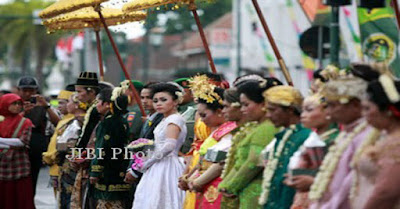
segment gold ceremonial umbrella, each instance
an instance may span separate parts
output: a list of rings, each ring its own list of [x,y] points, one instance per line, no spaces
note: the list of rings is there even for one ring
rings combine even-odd
[[[134,0],[125,4],[123,7],[123,11],[128,12],[152,8],[169,4],[188,4],[188,8],[192,13],[196,22],[200,35],[209,63],[211,69],[213,73],[217,73],[216,69],[206,37],[197,12],[197,8],[195,4],[194,0]]]
[[[104,79],[104,72],[102,63],[101,48],[99,32],[101,26],[103,26],[111,43],[113,49],[117,57],[119,63],[125,75],[126,79],[130,81],[130,87],[133,93],[135,99],[139,105],[142,115],[146,116],[143,106],[140,101],[140,98],[138,93],[131,81],[132,80],[124,64],[114,40],[108,28],[108,24],[113,25],[135,21],[144,20],[147,16],[145,12],[123,12],[119,9],[103,8],[99,4],[109,0],[60,0],[43,10],[39,15],[41,18],[52,18],[44,21],[43,24],[47,26],[51,30],[73,29],[94,28],[96,33],[97,45],[101,78]]]
[[[98,14],[93,7],[87,7],[68,13],[62,14],[52,18],[43,21],[43,25],[45,25],[48,29],[51,32],[59,30],[67,30],[89,28],[93,28],[96,34],[97,48],[99,63],[100,76],[101,80],[104,80],[104,70],[102,61],[101,46],[100,38],[99,33],[100,29],[103,25]],[[129,22],[145,20],[147,13],[139,11],[137,12],[123,13],[121,9],[107,8],[102,8],[102,13],[105,19],[107,26],[117,25]]]
[[[98,14],[93,7],[86,7],[69,13],[63,14],[57,16],[43,21],[43,25],[45,25],[50,31],[55,30],[83,29],[84,28],[93,28],[97,31],[102,25],[101,20]],[[105,19],[107,26],[123,24],[128,22],[141,21],[146,19],[147,15],[146,13],[141,11],[125,13],[120,9],[108,8],[102,8],[102,13]]]
[[[109,1],[107,0],[59,0],[43,10],[39,13],[39,17],[42,18],[51,18],[56,16],[59,15],[77,10],[82,8],[89,7],[95,7],[99,5],[103,2]]]
[[[129,11],[142,10],[151,8],[165,5],[170,4],[184,3],[186,4],[190,3],[189,0],[133,0],[133,1],[128,3],[124,5],[123,10],[125,11]]]

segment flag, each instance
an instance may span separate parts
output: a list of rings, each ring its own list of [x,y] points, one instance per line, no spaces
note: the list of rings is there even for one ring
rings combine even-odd
[[[72,51],[78,50],[82,50],[84,46],[84,32],[79,32],[78,35],[73,38],[72,43]]]
[[[319,13],[322,11],[330,10],[329,9],[329,7],[325,5],[322,4],[322,0],[299,0],[299,3],[307,17],[311,22],[313,22],[318,14]]]
[[[386,7],[384,8],[376,8],[369,11],[368,9],[364,8],[358,8],[358,16],[360,25],[361,37],[362,49],[369,61],[378,62],[383,62],[389,64],[393,72],[396,77],[400,77],[400,61],[398,49],[399,36],[396,22],[396,18],[393,9],[390,7]]]

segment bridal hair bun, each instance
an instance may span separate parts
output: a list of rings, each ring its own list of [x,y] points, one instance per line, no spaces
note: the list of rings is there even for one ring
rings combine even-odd
[[[166,83],[174,86],[178,88],[178,91],[175,91],[175,95],[178,97],[178,101],[180,105],[183,101],[183,97],[185,92],[184,93],[184,88],[178,84],[174,82],[168,82]]]
[[[171,95],[173,99],[178,101],[180,104],[183,100],[184,91],[182,87],[177,84],[173,82],[162,82],[160,83],[152,84],[152,95],[151,95],[153,98],[156,93],[165,92]]]

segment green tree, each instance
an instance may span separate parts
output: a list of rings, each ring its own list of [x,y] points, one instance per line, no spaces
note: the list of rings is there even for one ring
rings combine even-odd
[[[171,10],[171,6],[167,6],[167,9],[155,10],[149,12],[150,18],[147,19],[146,23],[152,26],[145,29],[150,29],[156,25],[157,25],[158,19],[154,17],[161,13],[165,13],[167,16],[167,20],[164,26],[165,30],[165,34],[177,34],[181,33],[185,31],[192,31],[195,27],[195,22],[191,12],[190,12],[186,6],[180,7],[179,9]],[[232,0],[218,0],[211,3],[200,2],[197,4],[198,8],[199,14],[203,14],[200,17],[200,21],[204,27],[211,23],[228,12],[232,10]]]
[[[39,82],[42,83],[44,82],[42,70],[46,59],[52,52],[59,35],[55,35],[49,36],[44,26],[33,24],[33,11],[42,9],[49,5],[49,3],[43,0],[29,0],[31,1],[16,0],[14,2],[0,6],[0,26],[0,34],[1,44],[5,44],[13,49],[8,49],[14,52],[12,55],[14,59],[21,60],[21,65],[22,73],[25,74],[29,68],[30,63],[29,56],[33,52],[35,59],[35,74]]]

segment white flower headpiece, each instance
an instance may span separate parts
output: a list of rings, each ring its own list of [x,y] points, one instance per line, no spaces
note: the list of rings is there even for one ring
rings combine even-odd
[[[238,102],[233,102],[232,104],[231,102],[231,107],[236,107],[237,108],[241,107],[241,104]]]
[[[367,82],[359,78],[351,77],[346,77],[339,79],[330,81],[326,83],[321,92],[322,95],[329,101],[338,101],[342,104],[345,104],[349,102],[351,98],[356,98],[360,100],[362,100],[366,98],[366,96]]]
[[[178,84],[174,82],[166,82],[169,84],[176,86],[179,90],[180,91],[176,91],[175,94],[178,98],[178,101],[180,105],[183,101],[184,91],[183,87]]]
[[[126,90],[129,89],[130,85],[130,81],[128,80],[126,80],[120,83],[120,85],[122,87],[115,87],[113,90],[111,98],[111,101],[115,101],[117,98],[123,94],[125,94]]]
[[[385,74],[384,74],[379,77],[379,81],[382,86],[385,93],[389,99],[391,103],[396,103],[400,101],[400,95],[396,88],[394,81],[389,75]]]

